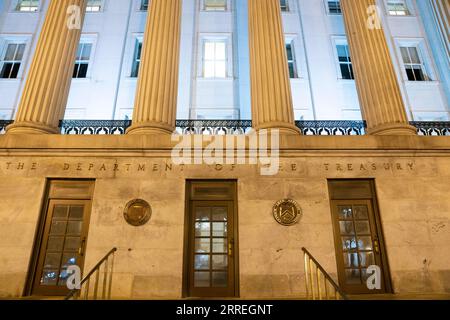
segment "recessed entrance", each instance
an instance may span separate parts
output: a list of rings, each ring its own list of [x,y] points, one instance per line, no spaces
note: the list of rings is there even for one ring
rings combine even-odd
[[[69,291],[66,284],[69,275],[66,269],[72,265],[76,265],[83,269],[91,207],[91,200],[94,183],[90,181],[64,181],[56,180],[49,183],[48,196],[43,211],[34,257],[33,279],[30,286],[30,294],[42,296],[65,296]]]
[[[369,180],[329,180],[331,204],[332,210],[338,274],[340,287],[348,294],[381,293],[391,292],[390,280],[380,220],[378,213],[373,181]],[[379,266],[381,273],[380,289],[369,288],[366,281],[373,273],[368,271],[369,266]]]
[[[185,260],[184,287],[184,294],[188,297],[237,297],[237,262],[238,258],[236,201],[236,183],[232,181],[187,181],[187,202]]]

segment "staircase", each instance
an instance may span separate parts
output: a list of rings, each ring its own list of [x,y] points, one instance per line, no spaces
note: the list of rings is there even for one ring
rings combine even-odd
[[[340,288],[319,263],[306,248],[302,248],[304,256],[305,279],[307,299],[310,300],[348,300],[348,297]]]
[[[81,281],[80,289],[74,289],[66,296],[65,300],[105,300],[111,300],[111,295],[112,281],[115,253],[118,248],[113,248],[107,253]]]

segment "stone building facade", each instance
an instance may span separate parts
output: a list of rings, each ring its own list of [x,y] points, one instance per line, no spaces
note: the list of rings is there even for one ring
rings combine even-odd
[[[402,85],[391,57],[389,41],[373,0],[340,0],[343,15],[365,129],[325,128],[331,134],[310,136],[296,120],[283,28],[282,9],[278,0],[248,0],[249,86],[253,132],[223,135],[172,134],[178,127],[177,118],[180,59],[183,55],[183,6],[188,0],[152,0],[145,30],[132,123],[121,135],[59,135],[68,100],[74,62],[82,31],[67,26],[67,17],[84,17],[88,0],[52,0],[48,7],[14,120],[0,137],[0,232],[0,297],[67,296],[67,267],[77,264],[86,275],[111,248],[117,248],[112,275],[111,298],[142,299],[195,297],[302,298],[308,294],[302,248],[306,248],[344,292],[350,295],[377,294],[450,294],[450,145],[448,123],[420,125],[410,122]],[[371,266],[378,267],[379,287],[370,289],[366,283]],[[449,16],[448,2],[443,0],[433,13],[443,19]],[[219,150],[227,145],[229,163],[210,149]],[[140,226],[131,225],[125,218],[134,213]],[[181,146],[186,155],[183,163],[177,150]],[[220,6],[221,1],[210,1],[211,5]],[[255,150],[259,157],[252,162]]]

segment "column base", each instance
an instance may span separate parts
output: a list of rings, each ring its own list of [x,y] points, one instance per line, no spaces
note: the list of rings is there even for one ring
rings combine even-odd
[[[368,128],[367,130],[367,134],[372,135],[417,135],[417,129],[413,126],[410,125],[406,123],[389,123],[387,124],[379,125],[379,126],[372,128]]]
[[[172,135],[175,131],[175,127],[164,123],[148,122],[142,123],[134,124],[132,126],[127,129],[126,134],[135,135]]]
[[[38,123],[28,122],[16,122],[6,127],[6,134],[59,134],[60,132],[59,128],[52,127],[47,125],[43,125]]]
[[[272,130],[276,129],[279,130],[280,135],[301,135],[302,133],[300,129],[293,124],[282,122],[269,122],[267,123],[261,124],[255,127],[254,128],[255,131],[266,130]]]

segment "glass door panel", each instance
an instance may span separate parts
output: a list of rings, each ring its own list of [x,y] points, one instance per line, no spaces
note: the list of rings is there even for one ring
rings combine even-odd
[[[333,210],[337,255],[337,260],[340,284],[347,293],[380,293],[380,290],[373,291],[368,289],[367,284],[367,278],[371,275],[367,271],[368,267],[375,265],[379,266],[383,270],[379,247],[379,241],[380,237],[378,234],[372,205],[370,200],[333,200]],[[384,286],[381,291],[385,291]]]
[[[78,200],[50,200],[39,255],[37,269],[33,286],[33,295],[65,295],[68,291],[66,283],[68,277],[67,268],[72,265],[77,265],[82,268],[84,260],[84,248],[86,244],[87,230],[87,226],[89,218],[89,213],[90,201]]]
[[[190,254],[192,258],[189,264],[190,280],[190,284],[189,288],[191,296],[204,297],[220,297],[233,296],[234,292],[234,253],[233,224],[233,202],[227,201],[193,201],[191,208],[191,223],[192,227],[190,239]]]

